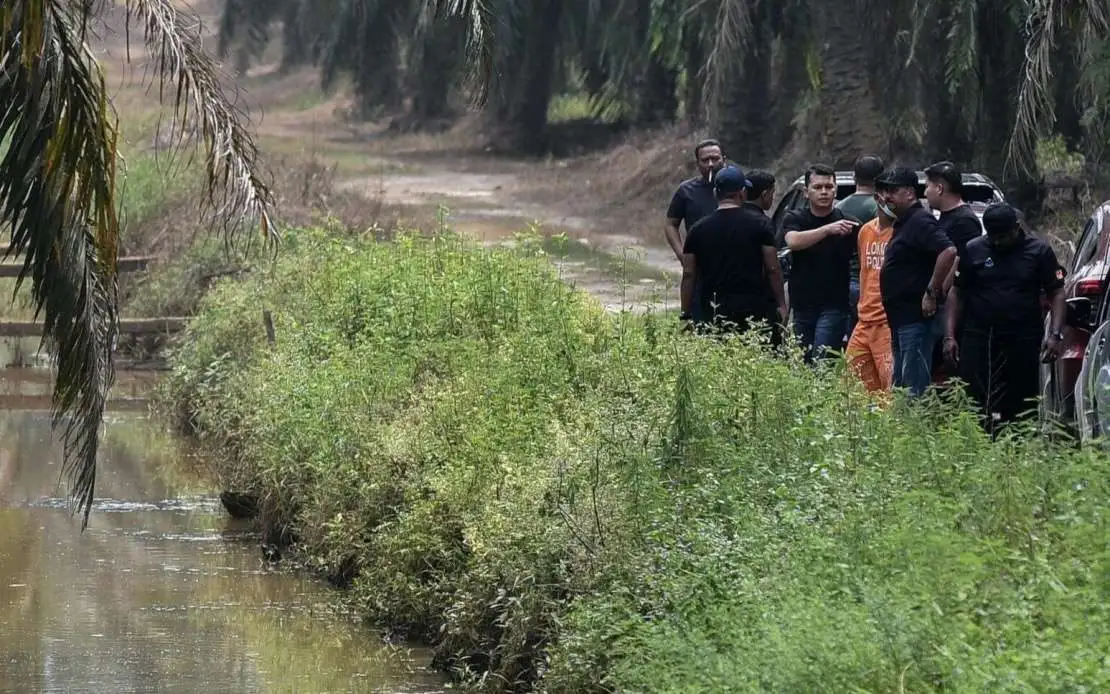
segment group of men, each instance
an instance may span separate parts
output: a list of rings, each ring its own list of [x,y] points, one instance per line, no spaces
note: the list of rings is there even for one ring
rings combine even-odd
[[[925,207],[919,198],[918,172],[906,167],[886,168],[879,156],[861,156],[854,165],[855,192],[838,202],[835,170],[819,164],[804,173],[806,207],[785,213],[780,238],[769,215],[775,195],[775,177],[767,171],[745,171],[727,162],[717,140],[704,140],[693,150],[700,175],[681,183],[668,208],[666,238],[683,267],[681,291],[682,318],[701,330],[732,331],[769,328],[772,345],[780,346],[789,327],[812,364],[844,349],[850,366],[870,391],[883,392],[897,386],[918,397],[932,384],[938,364],[952,367],[982,410],[987,427],[1016,420],[1031,409],[1030,399],[1037,397],[1039,364],[1057,358],[1065,314],[1062,270],[1050,246],[1024,230],[1017,210],[1006,204],[991,205],[980,220],[962,198],[962,172],[949,161],[926,167]],[[779,258],[780,246],[789,249],[789,290]],[[1049,330],[1044,330],[1045,307],[1051,317]]]

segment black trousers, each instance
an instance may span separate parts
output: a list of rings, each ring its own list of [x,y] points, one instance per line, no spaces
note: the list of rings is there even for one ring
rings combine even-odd
[[[965,329],[959,341],[959,377],[967,383],[969,396],[982,408],[987,430],[994,434],[996,415],[999,423],[1015,422],[1034,411],[1036,406],[1034,400],[1039,394],[1039,377],[1041,342],[1040,336],[1009,335]]]

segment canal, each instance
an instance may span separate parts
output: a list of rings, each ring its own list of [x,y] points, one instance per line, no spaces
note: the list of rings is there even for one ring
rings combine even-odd
[[[388,645],[340,608],[327,584],[265,562],[251,526],[229,518],[218,503],[218,490],[204,480],[202,462],[183,444],[159,430],[146,413],[146,395],[152,375],[121,373],[105,428],[95,505],[88,530],[81,534],[79,520],[69,515],[59,480],[61,449],[51,436],[49,405],[50,377],[45,369],[0,369],[0,692],[164,693],[365,692],[426,693],[444,691],[444,679],[429,669],[430,654],[420,648]]]

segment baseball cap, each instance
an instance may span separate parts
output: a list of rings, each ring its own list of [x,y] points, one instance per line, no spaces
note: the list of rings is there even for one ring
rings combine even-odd
[[[892,167],[886,171],[877,179],[876,184],[885,189],[891,189],[907,187],[916,187],[918,184],[918,178],[917,174],[913,169],[906,167]]]
[[[1011,205],[1004,203],[996,203],[988,207],[985,211],[982,218],[983,225],[988,235],[1008,233],[1018,227],[1018,213]]]
[[[714,182],[715,189],[718,194],[727,194],[736,193],[752,185],[744,173],[738,166],[732,165],[728,165],[720,170],[716,175]]]

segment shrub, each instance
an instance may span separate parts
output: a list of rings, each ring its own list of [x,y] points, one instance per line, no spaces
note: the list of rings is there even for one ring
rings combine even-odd
[[[226,486],[263,495],[269,522],[291,526],[301,560],[323,573],[353,576],[353,595],[370,619],[433,643],[439,661],[479,690],[571,692],[918,691],[1096,691],[1110,683],[1104,659],[1107,628],[1106,459],[1016,436],[991,444],[959,397],[878,409],[836,369],[816,373],[793,358],[770,358],[754,339],[717,340],[681,334],[670,316],[605,315],[586,297],[563,285],[533,242],[509,249],[478,249],[453,236],[380,243],[301,230],[271,271],[217,285],[187,332],[166,388],[166,401],[184,413],[202,438],[221,450]],[[277,341],[268,345],[259,318],[263,306],[274,311]]]

